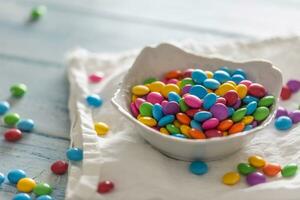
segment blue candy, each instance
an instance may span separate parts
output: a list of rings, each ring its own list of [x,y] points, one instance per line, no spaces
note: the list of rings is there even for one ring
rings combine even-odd
[[[180,138],[186,138],[186,136],[182,134],[176,133],[178,134],[171,134],[172,136]]]
[[[178,96],[178,94],[174,92],[170,92],[168,95],[168,101],[174,101],[178,103],[179,103],[179,102],[181,98],[179,94]]]
[[[102,105],[103,101],[100,97],[100,96],[96,94],[91,94],[93,95],[90,95],[86,97],[86,101],[89,106],[96,107],[100,107]]]
[[[230,76],[232,74],[232,70],[225,66],[221,66],[223,67],[220,67],[219,71],[220,70],[227,72]]]
[[[0,185],[5,181],[5,177],[4,174],[0,173]]]
[[[236,69],[233,73],[232,75],[241,75],[246,79],[247,78],[247,74],[246,73],[243,69]]]
[[[191,75],[192,78],[194,82],[199,84],[203,83],[204,80],[207,79],[207,75],[206,74],[203,70],[197,69],[193,71]]]
[[[21,193],[17,194],[14,196],[12,200],[32,200],[32,199],[28,194],[24,193]]]
[[[66,153],[67,158],[72,161],[81,161],[83,158],[83,150],[78,148],[69,148]]]
[[[201,85],[194,85],[196,86],[192,86],[189,92],[189,93],[198,97],[201,99],[208,93],[206,88]]]
[[[250,125],[245,126],[244,131],[247,131],[252,129],[253,127],[253,126],[249,124]]]
[[[166,125],[172,123],[175,119],[174,115],[167,115],[163,117],[159,120],[158,125],[159,126],[161,127]]]
[[[190,125],[191,127],[196,129],[202,131],[202,128],[200,123],[194,120],[191,120]]]
[[[212,113],[207,111],[201,111],[197,112],[194,116],[194,120],[199,121],[199,122],[206,121],[206,120],[211,118],[212,117]]]
[[[227,111],[228,109],[228,117],[232,116],[235,111],[235,109],[231,107],[228,107]]]
[[[248,104],[254,101],[257,102],[258,102],[258,99],[255,97],[247,95],[247,96],[244,97],[242,101],[244,102],[242,103]]]
[[[219,88],[220,84],[220,82],[214,79],[207,79],[205,80],[204,80],[203,84],[205,87],[209,89],[214,90],[218,88]]]
[[[254,113],[255,109],[256,111],[257,106],[257,102],[255,101],[251,101],[253,102],[248,103],[246,107],[247,111],[246,114],[248,115],[252,115],[250,114]]]
[[[195,161],[191,163],[189,167],[190,172],[197,175],[202,175],[208,172],[208,167],[206,163],[202,161]]]
[[[217,99],[217,95],[214,93],[210,93],[206,95],[203,99],[203,108],[207,110],[216,103]]]
[[[8,179],[10,183],[14,184],[18,184],[16,183],[21,179],[26,177],[26,173],[22,170],[18,169],[16,169],[9,171],[9,172],[7,176],[7,180]]]
[[[6,113],[10,108],[10,104],[6,101],[0,101],[0,115],[2,115]]]
[[[245,77],[239,74],[235,74],[237,75],[233,75],[231,78],[231,80],[235,82],[237,84],[238,84],[243,80],[245,80]]]
[[[214,72],[213,78],[217,80],[221,83],[223,83],[230,80],[230,78],[231,78],[229,73],[223,70],[218,70]]]
[[[17,124],[17,128],[21,130],[22,131],[29,132],[33,130],[34,126],[34,121],[31,119],[21,119]]]
[[[38,200],[53,200],[53,198],[51,196],[47,195],[41,195],[43,196],[39,196],[39,197],[35,199]]]
[[[152,110],[152,114],[154,118],[158,121],[163,117],[163,113],[162,106],[160,104],[156,103],[153,107]]]
[[[281,116],[276,119],[275,120],[275,127],[279,130],[286,130],[291,128],[293,124],[292,119],[286,116]]]

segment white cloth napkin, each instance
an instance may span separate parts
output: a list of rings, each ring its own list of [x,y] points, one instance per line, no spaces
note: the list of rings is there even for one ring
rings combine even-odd
[[[299,199],[300,193],[300,173],[294,178],[269,178],[267,183],[251,187],[247,186],[243,176],[239,184],[231,187],[222,184],[221,179],[224,173],[235,170],[238,163],[247,161],[248,156],[254,154],[261,155],[271,162],[277,162],[283,165],[293,162],[299,163],[300,153],[300,129],[296,124],[291,130],[283,132],[276,131],[272,123],[266,130],[260,131],[252,141],[240,151],[219,161],[208,162],[209,172],[202,176],[193,175],[188,170],[189,163],[169,158],[154,149],[140,137],[133,128],[132,124],[118,113],[111,104],[110,100],[124,74],[134,61],[138,51],[134,51],[116,55],[109,55],[90,53],[82,48],[71,53],[68,62],[68,69],[70,85],[70,93],[69,106],[72,125],[71,136],[72,146],[82,147],[84,151],[84,159],[82,163],[73,165],[70,169],[66,200],[79,200],[84,199],[92,200],[96,199],[119,200],[161,200],[165,199],[180,200],[184,199],[191,200],[201,199],[210,200],[220,199],[225,200],[239,199],[286,200]],[[300,78],[300,70],[299,66],[300,60],[300,41],[298,37],[282,39],[278,38],[265,41],[250,43],[237,43],[219,46],[207,47],[193,41],[175,44],[189,51],[199,54],[220,56],[240,60],[248,60],[254,58],[262,58],[270,60],[282,70],[285,81],[291,78]],[[97,93],[103,98],[105,103],[100,109],[91,109],[85,105],[85,97],[92,93]],[[96,192],[98,182],[103,180],[112,180],[115,184],[115,190],[108,194],[101,195]],[[93,124],[98,121],[106,122],[111,129],[107,136],[102,138],[98,137],[93,129]],[[104,80],[99,84],[89,84],[88,75],[96,72],[101,72],[105,73]],[[290,109],[297,109],[300,102],[300,94],[295,94],[290,101],[280,103]]]

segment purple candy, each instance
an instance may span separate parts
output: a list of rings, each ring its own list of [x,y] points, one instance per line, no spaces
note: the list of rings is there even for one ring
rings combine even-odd
[[[163,100],[161,104],[162,107],[165,107],[167,105],[168,101],[167,100]]]
[[[173,101],[170,101],[172,102],[168,102],[164,107],[163,105],[163,113],[166,115],[171,115],[169,114],[173,115],[179,112],[180,111],[179,108],[179,104],[177,102]]]
[[[241,101],[239,97],[236,102],[233,106],[234,109],[238,109],[240,107],[241,103]]]
[[[227,118],[228,116],[228,110],[226,106],[224,104],[220,103],[217,103],[210,108],[210,112],[212,113],[213,117],[217,118],[220,122],[221,121]]]
[[[216,103],[220,103],[226,105],[226,99],[222,97],[219,97],[216,102]]]
[[[281,107],[277,107],[279,108],[277,109],[275,118],[277,118],[281,116],[288,116],[288,112],[285,108]]]
[[[246,178],[247,184],[251,186],[259,184],[264,183],[266,182],[266,178],[262,173],[258,172],[254,172],[248,175],[247,176]]]
[[[300,81],[298,80],[291,79],[293,80],[289,80],[287,83],[287,87],[292,91],[290,92],[294,93],[300,90]]]
[[[258,123],[258,122],[254,120],[251,124],[253,128],[257,127]]]
[[[300,110],[296,110],[291,112],[290,112],[288,116],[291,118],[294,124],[300,122]]]
[[[192,87],[189,83],[188,85],[185,85],[182,89],[182,95],[189,93],[191,87]]]

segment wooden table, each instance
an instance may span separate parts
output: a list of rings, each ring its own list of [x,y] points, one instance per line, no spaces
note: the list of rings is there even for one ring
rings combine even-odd
[[[144,1],[136,0],[74,0],[70,1],[54,0],[0,0],[0,100],[9,99],[9,88],[13,83],[24,82],[29,88],[29,93],[22,99],[13,101],[12,111],[19,113],[22,117],[34,119],[37,126],[34,132],[25,134],[23,139],[13,145],[0,139],[0,172],[7,173],[10,169],[17,168],[23,169],[32,177],[39,181],[49,182],[54,188],[53,197],[57,200],[64,199],[67,176],[58,177],[51,174],[49,167],[56,159],[65,159],[65,150],[69,144],[68,138],[70,125],[68,115],[67,103],[68,97],[68,84],[65,72],[64,57],[67,51],[80,46],[96,52],[117,52],[134,48],[140,48],[146,45],[166,41],[181,40],[192,38],[207,44],[239,40],[253,40],[277,35],[296,34],[300,32],[300,2],[290,0],[262,1],[241,1],[235,0],[221,1],[215,0],[209,1],[187,0],[183,1],[159,0]],[[40,20],[34,23],[29,23],[28,18],[33,7],[42,4],[47,5],[48,13]],[[16,192],[15,187],[5,183],[0,188],[0,199],[10,199]],[[0,131],[4,132],[7,128],[1,123]]]

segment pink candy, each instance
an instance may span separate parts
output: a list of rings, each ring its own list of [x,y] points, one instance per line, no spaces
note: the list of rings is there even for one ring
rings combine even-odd
[[[220,121],[216,118],[211,118],[207,120],[202,124],[202,128],[205,129],[212,129],[218,126],[219,122]]]
[[[132,102],[130,105],[130,107],[131,111],[135,118],[136,117],[139,115],[139,111],[136,107],[134,103]]]
[[[103,78],[103,75],[102,74],[98,74],[94,73],[96,74],[91,74],[89,77],[89,81],[92,83],[96,83],[100,82]]]
[[[189,95],[185,95],[184,98],[185,103],[192,108],[199,108],[201,107],[203,102],[201,102],[203,101],[196,96],[192,95],[187,94]]]
[[[148,94],[146,100],[147,98],[147,101],[153,104],[159,103],[160,105],[161,103],[164,99],[164,98],[160,93],[156,92],[152,92]]]

